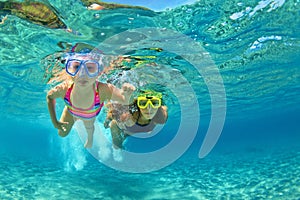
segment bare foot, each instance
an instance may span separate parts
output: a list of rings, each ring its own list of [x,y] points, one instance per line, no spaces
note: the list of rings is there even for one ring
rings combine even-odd
[[[84,146],[86,148],[92,148],[93,144],[93,133],[89,134],[88,133],[88,137],[86,142]]]
[[[94,141],[89,140],[88,139],[84,145],[85,148],[92,148],[93,142]]]
[[[86,127],[87,133],[87,139],[84,145],[85,148],[92,148],[93,144],[94,127],[95,126],[90,126],[92,127]]]

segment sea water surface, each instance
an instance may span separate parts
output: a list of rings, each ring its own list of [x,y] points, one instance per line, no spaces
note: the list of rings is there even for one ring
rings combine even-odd
[[[300,4],[299,0],[215,1],[205,0],[162,11],[148,11],[136,9],[123,9],[92,11],[85,8],[79,0],[62,1],[50,0],[51,5],[55,7],[66,24],[72,31],[48,29],[11,15],[0,27],[0,118],[0,199],[300,199],[300,193],[300,105]],[[139,47],[125,52],[137,56],[142,56],[145,63],[138,67],[134,66],[101,77],[102,82],[108,80],[116,84],[127,81],[139,87],[150,83],[165,94],[165,102],[169,109],[169,119],[153,138],[129,138],[126,144],[126,150],[137,153],[158,152],[178,135],[180,126],[188,127],[179,132],[192,139],[189,146],[184,139],[168,154],[171,158],[176,149],[183,150],[182,155],[162,168],[155,168],[161,163],[154,163],[145,167],[149,172],[141,173],[133,173],[118,169],[126,159],[111,167],[100,156],[106,155],[112,160],[112,150],[109,143],[97,143],[108,146],[106,154],[92,154],[83,147],[80,135],[80,128],[74,129],[67,138],[60,138],[52,125],[48,114],[45,96],[50,87],[45,81],[45,60],[61,50],[56,44],[61,41],[74,44],[78,42],[86,43],[104,49],[106,41],[113,46],[111,38],[124,38],[124,43],[119,41],[118,46],[128,43],[122,33],[134,30],[149,30],[149,28],[172,33],[168,36],[156,34],[151,38],[139,38],[133,34],[128,38],[136,40]],[[212,122],[222,127],[221,135],[213,149],[203,158],[199,159],[199,151]],[[204,62],[193,49],[194,44],[201,46],[201,51],[210,64],[205,68],[197,68],[194,61]],[[98,120],[98,133],[110,134],[101,126],[106,112],[102,112]],[[163,51],[142,48],[152,44],[154,48],[162,44],[168,44]],[[57,111],[61,111],[64,102],[59,101]],[[205,76],[215,69],[213,76]],[[181,41],[188,41],[185,47]]]

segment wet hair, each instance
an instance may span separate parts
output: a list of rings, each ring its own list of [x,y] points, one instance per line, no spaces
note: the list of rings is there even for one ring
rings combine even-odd
[[[147,90],[140,90],[138,97],[156,97],[162,99],[162,93],[149,89]]]

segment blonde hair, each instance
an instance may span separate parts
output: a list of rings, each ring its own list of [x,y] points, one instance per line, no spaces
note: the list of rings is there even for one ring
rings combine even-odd
[[[73,78],[68,74],[67,73],[65,70],[60,70],[58,71],[54,71],[52,76],[47,83],[48,84],[57,84],[61,83],[65,81],[73,81]]]

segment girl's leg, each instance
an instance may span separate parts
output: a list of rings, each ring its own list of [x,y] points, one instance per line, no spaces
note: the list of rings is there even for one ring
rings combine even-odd
[[[95,131],[94,125],[95,119],[91,119],[93,120],[85,120],[83,121],[87,132],[87,140],[84,146],[86,148],[91,148],[93,145],[93,139],[94,129]]]
[[[72,115],[68,112],[67,107],[65,107],[61,116],[60,121],[63,122],[68,122],[68,126],[67,124],[66,129],[65,131],[59,130],[58,133],[61,137],[63,137],[67,136],[72,128],[74,123],[74,119]]]

